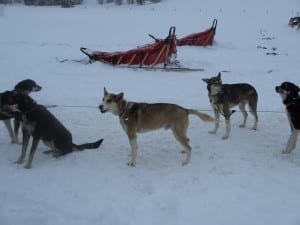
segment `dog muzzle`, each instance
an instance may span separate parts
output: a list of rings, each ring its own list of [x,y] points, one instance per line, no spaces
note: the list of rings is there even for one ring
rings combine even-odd
[[[101,113],[104,113],[108,111],[108,110],[103,108],[105,107],[101,104],[100,106],[99,104],[99,109]]]
[[[275,90],[277,93],[281,92],[281,90],[280,86],[277,86],[276,85]]]

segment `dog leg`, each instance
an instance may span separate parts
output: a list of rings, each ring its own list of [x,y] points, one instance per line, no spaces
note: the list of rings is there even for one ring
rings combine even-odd
[[[291,153],[294,148],[295,150],[298,135],[300,131],[300,130],[293,130],[291,134],[287,143],[287,145],[285,149],[282,153],[285,154],[287,154]]]
[[[257,128],[258,118],[257,111],[257,99],[255,98],[256,100],[254,101],[249,101],[249,106],[251,114],[254,116],[254,124],[252,128],[254,130],[258,129]]]
[[[230,114],[229,116],[226,114],[224,114],[225,119],[226,129],[225,133],[222,138],[224,140],[229,138],[230,133],[231,129],[230,124]]]
[[[186,158],[182,163],[183,166],[188,164],[190,161],[191,155],[191,151],[192,149],[189,144],[189,138],[186,137],[186,135],[188,124],[188,120],[186,120],[185,119],[184,124],[177,124],[173,127],[171,127],[173,134],[176,139],[184,148],[183,153],[185,153],[187,154]]]
[[[28,132],[24,132],[23,130],[23,136],[22,149],[21,154],[17,161],[15,161],[15,163],[20,164],[22,164],[26,155],[27,148],[29,143],[30,135]]]
[[[29,156],[27,162],[25,166],[26,169],[31,169],[32,167],[32,161],[34,157],[35,152],[38,146],[39,142],[40,139],[38,138],[34,138],[32,142],[32,144]]]
[[[245,106],[245,102],[241,102],[239,105],[239,108],[243,115],[243,122],[239,127],[243,128],[246,126],[247,116],[248,118],[248,113],[246,111]]]
[[[178,140],[184,148],[184,152],[186,153],[186,158],[182,163],[183,166],[187,165],[190,161],[191,157],[191,151],[192,149],[188,143],[188,138],[186,137],[182,137],[178,139]]]
[[[217,130],[219,127],[219,122],[220,114],[218,110],[214,107],[213,108],[214,114],[216,119],[215,124],[215,126],[213,130],[208,132],[211,134],[216,134]]]
[[[20,142],[18,136],[19,131],[21,122],[21,119],[17,117],[17,118],[14,119],[14,133],[18,144],[20,144]]]
[[[131,135],[133,136],[128,136],[129,138],[129,140],[131,148],[131,156],[130,154],[131,160],[126,164],[129,166],[135,167],[134,166],[136,165],[137,149],[137,136],[135,135]]]
[[[256,111],[251,113],[253,114],[255,120],[254,123],[253,127],[252,128],[253,130],[257,130],[258,118],[257,112]]]
[[[12,128],[11,123],[9,118],[8,120],[4,120],[4,123],[9,133],[11,140],[12,143],[18,143],[16,144],[20,143],[18,140],[17,135],[16,137],[15,133]]]

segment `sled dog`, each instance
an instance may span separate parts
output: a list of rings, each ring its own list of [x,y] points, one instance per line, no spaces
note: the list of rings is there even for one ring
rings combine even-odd
[[[291,153],[294,148],[295,150],[298,135],[300,132],[300,95],[299,97],[300,88],[296,85],[294,83],[288,82],[284,82],[280,85],[275,87],[275,91],[281,96],[283,103],[286,106],[286,110],[288,119],[291,129],[291,134],[289,138],[286,146],[282,153]]]
[[[293,27],[296,26],[297,26],[297,30],[299,30],[300,28],[300,17],[298,16],[296,17],[294,17],[290,18],[289,22],[289,26]]]
[[[7,129],[11,139],[12,144],[13,143],[20,143],[18,139],[18,133],[20,126],[20,117],[18,113],[10,113],[6,111],[2,110],[0,110],[0,120],[4,120],[3,121]],[[32,92],[36,92],[41,91],[42,87],[36,83],[36,82],[30,79],[25,79],[20,82],[15,86],[14,91],[20,93],[27,95],[28,95]],[[14,129],[12,128],[11,121],[12,118],[14,118]],[[0,94],[0,109],[1,107],[1,92]]]
[[[208,115],[193,109],[186,109],[176,104],[160,103],[153,103],[155,104],[131,102],[125,100],[123,92],[118,94],[110,93],[104,88],[104,96],[100,105],[99,108],[102,113],[109,112],[119,117],[120,123],[128,137],[131,148],[131,158],[127,165],[132,166],[136,166],[137,148],[137,133],[145,132],[155,130],[160,128],[171,129],[175,138],[184,148],[183,153],[187,154],[185,159],[182,164],[185,165],[190,162],[192,148],[189,144],[189,140],[186,135],[189,123],[188,116],[191,115],[195,115],[204,121],[215,121],[215,119]]]
[[[51,112],[47,110],[45,106],[37,104],[30,96],[18,93],[8,91],[6,94],[8,100],[4,103],[5,107],[10,107],[10,110],[15,111],[20,111],[21,115],[21,122],[23,134],[22,151],[20,156],[15,163],[21,164],[24,160],[31,135],[33,139],[30,152],[25,168],[32,168],[32,161],[40,140],[46,145],[52,149],[51,151],[54,157],[58,157],[64,155],[73,151],[81,151],[85,149],[95,149],[99,147],[103,140],[103,138],[93,143],[88,143],[80,145],[77,145],[72,142],[72,134],[64,126]]]
[[[252,128],[254,130],[256,130],[258,121],[257,108],[258,95],[254,87],[249,84],[245,83],[223,84],[221,78],[221,73],[218,73],[218,75],[210,78],[206,78],[202,79],[207,85],[209,100],[211,104],[216,118],[215,128],[209,133],[216,134],[217,130],[219,127],[219,118],[221,113],[225,117],[226,131],[222,138],[223,139],[227,139],[230,134],[230,116],[236,111],[230,109],[238,105],[240,110],[243,115],[243,121],[240,127],[245,127],[248,114],[245,108],[248,103],[249,111],[253,114],[254,118],[254,124]]]

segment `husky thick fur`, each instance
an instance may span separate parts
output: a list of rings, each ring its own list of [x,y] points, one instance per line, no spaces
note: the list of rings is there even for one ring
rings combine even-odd
[[[299,97],[300,88],[296,85],[294,83],[288,82],[284,82],[280,85],[275,87],[275,91],[281,96],[283,103],[286,107],[286,110],[288,119],[291,129],[291,134],[288,141],[286,146],[282,153],[291,153],[294,148],[295,150],[298,135],[300,131],[300,95]]]
[[[52,149],[53,156],[58,157],[64,155],[73,151],[80,151],[86,149],[95,149],[99,147],[103,140],[103,138],[93,143],[88,143],[79,145],[74,144],[72,140],[72,135],[64,125],[49,111],[42,105],[37,104],[32,98],[27,95],[17,93],[13,92],[8,92],[8,96],[10,93],[10,102],[6,102],[5,105],[11,105],[13,108],[10,110],[16,110],[20,111],[22,120],[21,122],[23,134],[22,151],[20,156],[16,163],[20,164],[24,161],[30,137],[33,137],[32,144],[29,156],[25,168],[31,168],[34,155],[40,141],[41,140],[49,147]],[[11,102],[11,98],[13,99]]]
[[[300,28],[300,17],[298,16],[296,17],[294,17],[290,18],[289,22],[289,26],[293,27],[296,26],[298,31]]]
[[[20,126],[20,117],[18,113],[14,113],[3,110],[3,108],[1,111],[1,96],[2,94],[0,92],[0,120],[4,120],[3,121],[7,129],[11,139],[12,144],[13,143],[20,143],[19,139],[18,138],[18,133]],[[39,91],[43,88],[34,81],[30,79],[25,79],[15,85],[15,87],[13,91],[27,95],[28,95],[32,92],[37,92]],[[14,129],[12,128],[11,121],[14,117]]]
[[[258,96],[256,91],[254,87],[249,84],[245,83],[223,84],[221,78],[221,72],[218,75],[210,78],[206,78],[202,79],[207,85],[208,94],[209,98],[211,104],[216,118],[215,128],[209,133],[216,134],[217,130],[219,127],[219,118],[221,113],[225,117],[226,127],[226,131],[222,138],[227,139],[230,134],[230,117],[234,111],[229,109],[238,106],[243,115],[243,121],[240,127],[245,127],[247,119],[248,114],[246,111],[246,105],[248,104],[250,112],[254,117],[254,124],[252,129],[256,130],[258,121],[257,108]]]
[[[102,102],[99,106],[101,113],[110,112],[119,117],[120,123],[127,135],[131,146],[131,158],[127,165],[132,166],[136,166],[137,148],[137,133],[145,132],[155,130],[161,128],[171,129],[175,138],[184,148],[183,153],[186,153],[186,158],[183,162],[183,166],[190,162],[192,148],[189,143],[189,140],[186,135],[189,123],[188,116],[192,114],[197,116],[204,121],[215,121],[215,119],[201,112],[191,109],[186,109],[175,104],[161,103],[156,103],[152,104],[146,103],[128,102],[123,98],[124,94],[122,93],[116,94],[108,93],[104,87],[104,96]]]

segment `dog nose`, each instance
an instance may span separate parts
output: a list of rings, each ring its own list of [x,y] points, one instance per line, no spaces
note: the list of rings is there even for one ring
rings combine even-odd
[[[280,88],[279,86],[276,86],[275,89],[276,92],[278,92]]]
[[[100,112],[104,113],[103,112],[105,111],[103,107],[104,107],[101,103],[98,108],[99,108]]]

